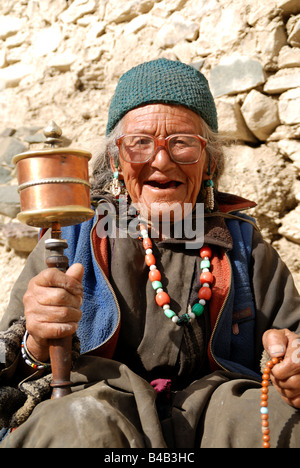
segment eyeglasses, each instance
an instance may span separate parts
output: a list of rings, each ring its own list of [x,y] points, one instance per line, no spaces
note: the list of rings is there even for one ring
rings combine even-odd
[[[173,161],[180,164],[194,164],[199,160],[208,141],[199,135],[183,134],[177,134],[171,135],[165,138],[142,134],[127,134],[119,137],[116,141],[122,159],[133,164],[143,164],[149,161],[156,152],[158,148],[165,148]]]

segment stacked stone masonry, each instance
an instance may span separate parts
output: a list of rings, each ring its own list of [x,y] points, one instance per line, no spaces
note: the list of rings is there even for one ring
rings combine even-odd
[[[19,208],[19,203],[12,157],[18,153],[41,144],[44,139],[41,130],[52,118],[61,126],[68,141],[77,147],[90,150],[95,157],[103,139],[110,97],[121,74],[131,67],[145,60],[165,57],[189,63],[203,72],[208,79],[217,104],[220,131],[226,139],[226,168],[220,188],[255,200],[259,205],[249,213],[256,217],[263,234],[279,252],[293,273],[297,287],[300,288],[300,5],[298,0],[130,0],[1,0],[0,5],[0,259],[5,272],[10,263],[12,267],[7,274],[7,288],[2,291],[1,303],[4,309],[8,299],[8,291],[36,240],[36,232],[14,226]]]

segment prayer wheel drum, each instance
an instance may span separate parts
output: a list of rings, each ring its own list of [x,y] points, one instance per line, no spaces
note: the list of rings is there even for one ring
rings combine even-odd
[[[17,219],[26,224],[38,227],[50,227],[56,222],[63,226],[78,224],[93,217],[94,213],[90,206],[90,187],[88,176],[88,162],[91,157],[90,153],[83,151],[64,148],[59,148],[25,152],[16,156],[13,160],[17,167],[21,209]]]

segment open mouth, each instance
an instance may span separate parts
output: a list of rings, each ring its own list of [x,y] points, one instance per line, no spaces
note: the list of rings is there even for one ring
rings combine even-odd
[[[152,180],[154,181],[149,181],[145,182],[145,185],[151,186],[151,187],[162,190],[169,189],[175,189],[181,185],[183,183],[176,181],[160,182],[156,181]]]

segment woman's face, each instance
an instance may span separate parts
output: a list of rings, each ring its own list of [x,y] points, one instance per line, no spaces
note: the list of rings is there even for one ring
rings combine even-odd
[[[120,158],[120,178],[124,178],[125,184],[134,205],[139,207],[142,213],[150,218],[151,212],[160,215],[170,211],[172,206],[180,206],[182,211],[185,204],[195,205],[203,180],[208,178],[207,173],[207,159],[205,150],[197,163],[182,165],[174,162],[170,157],[166,148],[158,147],[151,160],[144,164],[132,164]],[[154,104],[137,108],[128,112],[123,119],[123,134],[147,134],[158,137],[166,137],[175,133],[197,134],[201,135],[201,118],[194,112],[182,106],[176,106],[161,104]]]

